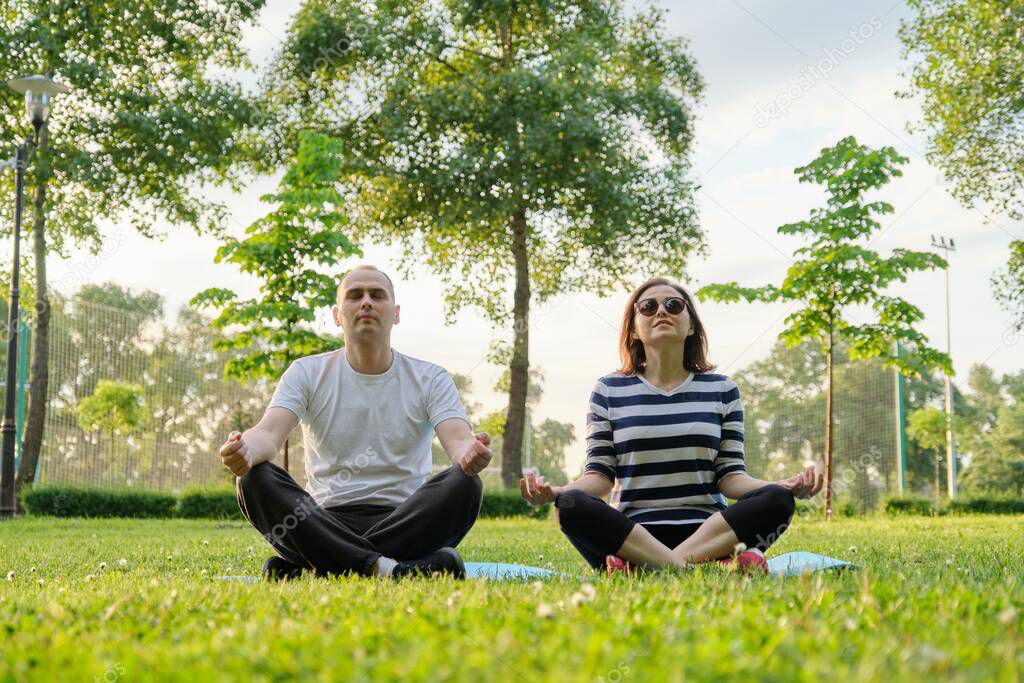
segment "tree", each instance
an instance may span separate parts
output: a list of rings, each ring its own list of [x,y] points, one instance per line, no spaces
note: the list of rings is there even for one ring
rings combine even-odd
[[[928,160],[942,170],[955,196],[967,206],[991,203],[1014,218],[1024,217],[1024,100],[1019,95],[1024,86],[1024,56],[1019,45],[1024,26],[1024,6],[1016,0],[909,0],[915,16],[900,26],[905,58],[911,60],[910,89],[902,95],[922,99],[922,119],[913,127],[928,134]],[[998,298],[1015,316],[1015,328],[1024,330],[1024,239],[1012,241],[1008,269],[993,279]]]
[[[4,37],[4,49],[0,51],[0,82],[31,73],[46,74],[72,87],[72,93],[61,96],[48,122],[41,129],[33,162],[25,181],[29,200],[27,221],[32,241],[35,305],[29,408],[17,481],[18,488],[33,481],[43,436],[49,381],[50,301],[45,257],[50,250],[64,256],[68,243],[85,243],[95,251],[101,246],[101,223],[125,221],[147,236],[157,235],[156,222],[160,218],[206,231],[220,225],[225,216],[224,207],[200,195],[198,183],[225,182],[237,188],[238,182],[228,169],[242,159],[239,133],[257,113],[238,84],[210,75],[217,69],[236,69],[247,64],[240,41],[244,24],[254,18],[265,0],[213,0],[201,3],[179,0],[156,3],[143,0],[68,1],[56,3],[45,0],[0,0],[0,32]],[[23,99],[4,87],[0,91],[0,137],[8,141],[25,136]]]
[[[79,402],[76,413],[79,425],[83,430],[90,431],[107,432],[111,434],[132,434],[142,428],[145,420],[142,407],[142,390],[140,386],[106,380],[101,380],[97,385],[95,392]],[[126,480],[130,459],[129,454],[125,453],[123,458]],[[115,454],[111,452],[111,463],[115,458]]]
[[[348,221],[341,212],[344,202],[336,186],[338,180],[340,143],[310,131],[302,133],[296,161],[283,178],[276,193],[263,196],[262,201],[277,204],[277,208],[247,228],[245,240],[230,238],[218,250],[215,262],[229,261],[260,280],[260,297],[240,301],[234,291],[221,288],[207,289],[193,297],[191,305],[221,308],[213,324],[219,329],[236,331],[215,341],[217,350],[237,352],[225,365],[225,376],[240,379],[279,378],[295,359],[335,349],[342,345],[342,339],[319,334],[309,327],[315,322],[316,310],[335,304],[337,277],[320,272],[316,267],[332,267],[348,256],[361,253],[340,230]],[[284,464],[288,468],[288,440],[285,441]]]
[[[309,125],[310,121],[344,141],[342,171],[349,180],[354,236],[392,244],[403,249],[402,271],[425,264],[445,283],[448,322],[462,306],[474,306],[511,337],[508,431],[502,447],[502,478],[507,486],[519,479],[528,382],[531,307],[573,291],[609,292],[648,271],[684,272],[688,256],[705,245],[696,221],[688,157],[693,137],[693,106],[704,88],[683,40],[664,36],[663,12],[654,9],[625,16],[622,0],[527,0],[523,2],[456,0],[439,4],[429,0],[307,0],[292,22],[284,46],[265,82],[269,119],[278,131]],[[280,158],[289,135],[266,135],[272,146],[265,159]]]
[[[933,454],[933,476],[932,489],[935,502],[935,509],[938,510],[942,487],[940,473],[946,447],[946,438],[947,422],[945,412],[939,408],[931,407],[927,407],[916,410],[908,416],[907,435],[920,447]],[[954,431],[959,435],[963,434],[965,427],[964,420],[956,415],[953,422]]]
[[[792,347],[806,341],[818,341],[825,358],[825,513],[831,516],[833,424],[833,356],[837,341],[847,341],[851,360],[878,358],[887,366],[896,366],[904,373],[915,374],[936,366],[952,373],[949,357],[926,346],[926,338],[912,327],[924,317],[921,310],[900,298],[884,292],[895,283],[905,281],[908,273],[945,266],[945,261],[935,254],[897,249],[886,259],[868,248],[870,236],[881,228],[874,216],[893,212],[893,207],[884,201],[864,202],[864,193],[880,188],[902,172],[897,167],[907,161],[891,147],[872,150],[861,145],[851,136],[840,140],[835,146],[823,149],[819,157],[807,165],[796,169],[800,182],[824,185],[828,198],[825,207],[812,210],[810,219],[778,227],[780,235],[805,235],[811,243],[796,250],[794,261],[781,285],[749,288],[733,283],[707,285],[698,292],[699,298],[723,301],[787,301],[804,305],[786,318],[787,325],[779,337]],[[850,307],[870,307],[874,314],[873,322],[857,324],[848,319]],[[897,355],[894,346],[898,340],[915,351]]]

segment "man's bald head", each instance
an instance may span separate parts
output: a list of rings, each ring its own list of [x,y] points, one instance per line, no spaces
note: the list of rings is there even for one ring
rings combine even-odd
[[[372,279],[382,281],[389,294],[393,303],[395,300],[395,291],[393,283],[390,277],[383,271],[372,265],[366,264],[361,264],[346,272],[341,278],[338,285],[336,293],[336,300],[341,302],[346,285],[346,281],[357,274],[364,276],[369,276],[369,278],[361,277],[358,279]]]

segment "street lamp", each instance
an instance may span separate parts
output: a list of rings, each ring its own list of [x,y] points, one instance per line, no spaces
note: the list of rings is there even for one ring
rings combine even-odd
[[[16,148],[14,158],[1,164],[14,170],[16,175],[13,264],[7,332],[8,338],[4,413],[2,425],[2,445],[0,449],[0,519],[12,517],[15,510],[15,447],[16,433],[15,418],[19,315],[20,236],[23,202],[24,174],[37,145],[40,131],[49,117],[52,100],[56,95],[67,92],[69,88],[41,75],[12,79],[7,85],[13,90],[24,95],[26,111],[32,124],[33,134]]]

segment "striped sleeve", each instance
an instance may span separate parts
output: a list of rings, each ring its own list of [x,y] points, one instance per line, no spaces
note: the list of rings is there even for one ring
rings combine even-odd
[[[716,483],[729,474],[746,472],[744,457],[744,413],[738,387],[731,380],[727,380],[722,391],[721,403],[722,407],[721,438],[719,449],[714,460],[715,479]]]
[[[617,459],[614,447],[612,429],[609,418],[607,394],[605,392],[605,385],[599,381],[591,394],[589,410],[587,417],[587,431],[586,435],[587,455],[585,466],[585,472],[597,472],[607,477],[610,481],[615,482]]]

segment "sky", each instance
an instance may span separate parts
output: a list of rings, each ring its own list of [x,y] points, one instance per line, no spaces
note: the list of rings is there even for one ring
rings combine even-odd
[[[1024,237],[1022,223],[958,204],[946,190],[940,173],[924,159],[925,138],[907,131],[907,123],[919,119],[919,103],[894,95],[907,86],[897,29],[910,10],[901,2],[866,0],[857,3],[735,0],[660,3],[668,10],[666,33],[686,38],[707,88],[698,112],[692,176],[701,186],[697,204],[710,251],[684,274],[665,273],[691,287],[732,280],[751,286],[781,282],[798,241],[775,234],[777,226],[802,219],[825,198],[819,187],[798,184],[793,169],[812,160],[821,149],[850,134],[869,146],[891,145],[910,160],[899,177],[880,196],[895,206],[873,246],[884,254],[895,248],[929,249],[932,234],[954,239],[958,250],[951,255],[950,284],[951,345],[954,368],[962,379],[974,363],[986,363],[1001,373],[1022,368],[1019,339],[991,294],[990,276],[1006,262],[1010,240]],[[246,297],[256,293],[256,282],[229,266],[213,262],[217,240],[167,225],[164,241],[145,240],[118,226],[106,226],[107,246],[98,258],[74,251],[65,262],[50,257],[51,280],[65,294],[85,282],[114,282],[163,294],[169,314],[206,286],[230,287]],[[535,312],[531,338],[531,365],[544,371],[544,395],[533,416],[535,423],[548,417],[573,424],[579,438],[584,434],[587,399],[596,379],[616,368],[618,323],[626,297],[626,291],[604,299],[582,293],[561,297]],[[501,369],[487,363],[486,354],[495,333],[478,312],[463,310],[453,326],[443,326],[442,285],[432,274],[419,269],[414,279],[396,283],[403,320],[393,333],[394,348],[472,377],[472,399],[489,411],[505,406],[504,397],[491,389]],[[785,305],[705,304],[699,307],[710,337],[710,357],[728,375],[768,355],[790,309]],[[927,317],[919,327],[936,346],[945,349],[945,306],[943,272],[919,273],[892,291],[920,307]],[[263,64],[281,42],[288,19],[300,5],[296,0],[270,0],[258,23],[247,31],[245,45],[256,64]],[[237,195],[214,194],[229,205],[235,234],[268,210],[258,200],[276,184],[266,177]],[[393,271],[399,252],[385,245],[364,245],[365,261]],[[580,439],[566,454],[570,471],[577,469],[585,449]],[[322,330],[328,330],[330,311],[323,311]]]

